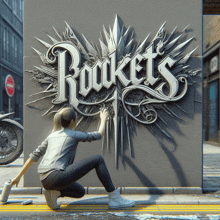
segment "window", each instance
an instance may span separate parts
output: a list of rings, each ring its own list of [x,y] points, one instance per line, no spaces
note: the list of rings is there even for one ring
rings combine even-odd
[[[22,43],[21,39],[16,37],[17,36],[12,36],[12,62],[16,67],[21,68],[22,68]]]
[[[12,7],[14,14],[16,14],[17,16],[18,12],[18,1],[20,0],[12,0]]]
[[[10,7],[11,7],[11,0],[4,0],[5,3]]]
[[[22,70],[23,66],[23,44],[21,38],[19,41],[19,50],[18,54],[19,60],[19,65]]]
[[[21,0],[20,3],[20,18],[23,22],[23,0]]]
[[[15,60],[15,57],[14,53],[15,47],[15,38],[16,37],[12,36],[12,45],[11,43],[12,47],[11,45],[12,51],[12,61],[14,64]]]
[[[3,57],[4,59],[9,61],[10,54],[9,49],[9,36],[10,38],[9,33],[9,31],[5,28],[3,28]]]
[[[19,18],[21,19],[19,20],[23,20],[23,0],[12,0],[12,9],[14,14]]]
[[[18,53],[18,41],[15,37],[15,44],[14,53],[15,61],[15,65],[18,66],[18,56],[19,58]]]

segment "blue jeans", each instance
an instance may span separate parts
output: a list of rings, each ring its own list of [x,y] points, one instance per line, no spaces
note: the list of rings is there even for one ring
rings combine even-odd
[[[96,155],[84,159],[70,165],[63,171],[62,170],[58,171],[56,170],[53,172],[45,179],[41,181],[43,185],[46,190],[56,190],[61,192],[61,197],[68,196],[68,197],[79,198],[83,197],[85,193],[84,187],[80,184],[75,181],[79,180],[81,178],[93,169],[95,169],[98,177],[101,182],[105,188],[107,192],[111,192],[115,190],[115,188],[112,182],[110,175],[103,158],[101,155]]]

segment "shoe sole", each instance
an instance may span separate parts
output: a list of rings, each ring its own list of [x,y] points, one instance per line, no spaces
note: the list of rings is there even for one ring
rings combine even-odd
[[[135,202],[134,200],[131,204],[123,205],[119,206],[121,205],[117,206],[109,206],[109,209],[121,209],[130,208],[135,206]]]
[[[50,208],[53,210],[55,210],[60,209],[60,205],[55,206],[55,207],[48,205],[49,204],[53,203],[52,202],[50,198],[51,195],[50,194],[48,191],[44,191],[44,194],[47,204],[49,207]]]

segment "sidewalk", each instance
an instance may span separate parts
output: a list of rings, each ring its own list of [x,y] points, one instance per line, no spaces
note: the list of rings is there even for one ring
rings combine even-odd
[[[203,148],[203,188],[219,188],[220,190],[220,146],[215,145],[207,143],[204,143]]]
[[[220,205],[220,194],[212,193],[214,194],[204,194],[198,195],[194,194],[192,195],[186,194],[172,195],[168,194],[148,195],[132,194],[128,195],[126,194],[122,194],[123,197],[129,199],[136,201],[136,205],[190,205]],[[68,198],[68,197],[58,199],[58,203],[61,205],[108,205],[108,195],[101,194],[97,195],[91,194],[86,194],[83,198],[79,199]],[[7,204],[20,204],[28,200],[32,200],[32,204],[37,205],[46,205],[45,197],[41,194],[10,194]]]
[[[205,143],[204,148],[203,177],[204,175],[203,184],[203,194],[198,190],[199,188],[179,187],[181,188],[162,188],[154,189],[155,193],[151,191],[151,194],[147,193],[143,194],[123,194],[123,188],[122,191],[122,196],[129,199],[135,200],[137,205],[181,205],[179,204],[188,205],[197,205],[201,204],[206,205],[220,205],[220,184],[220,147]],[[45,205],[46,203],[45,199],[42,193],[41,187],[31,188],[20,187],[18,188],[13,187],[7,204],[20,204],[25,201],[32,200],[33,204],[38,205]],[[108,194],[98,194],[98,191],[102,192],[101,188],[100,190],[94,189],[92,195],[92,190],[81,199],[66,198],[68,197],[58,199],[58,203],[62,205],[108,205]],[[15,164],[3,169],[11,170],[20,169],[21,165],[20,166],[17,161]],[[0,187],[3,187],[5,180],[1,178]],[[2,189],[0,188],[0,192]],[[187,194],[187,190],[189,191]]]

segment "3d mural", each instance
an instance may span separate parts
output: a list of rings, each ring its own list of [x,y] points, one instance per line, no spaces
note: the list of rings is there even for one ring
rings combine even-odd
[[[125,145],[129,148],[130,154],[132,157],[132,138],[134,134],[136,125],[140,123],[144,125],[153,133],[155,132],[155,125],[167,139],[172,139],[172,135],[160,125],[162,123],[169,126],[161,115],[162,111],[175,118],[180,118],[169,106],[174,105],[184,113],[184,109],[177,102],[187,94],[188,87],[194,85],[193,77],[202,71],[198,69],[192,69],[188,64],[189,59],[193,55],[197,48],[192,48],[191,52],[184,53],[184,51],[194,39],[194,37],[187,39],[187,35],[186,31],[189,25],[180,33],[176,26],[171,33],[167,33],[165,29],[166,21],[161,26],[153,39],[149,41],[150,35],[149,33],[142,43],[137,43],[135,37],[134,31],[131,27],[126,28],[120,18],[116,15],[113,27],[108,30],[104,27],[99,40],[100,45],[96,45],[88,40],[84,35],[81,36],[77,33],[66,23],[65,31],[61,34],[54,28],[56,35],[56,39],[47,34],[50,39],[50,43],[37,38],[35,38],[47,48],[45,51],[41,52],[33,48],[39,56],[43,64],[34,68],[36,69],[26,71],[32,74],[33,78],[43,86],[43,92],[32,94],[33,98],[39,95],[43,95],[43,97],[37,98],[26,104],[31,107],[42,100],[52,98],[51,107],[44,112],[43,116],[49,115],[54,113],[65,106],[72,106],[77,113],[78,119],[78,126],[90,118],[98,114],[102,108],[108,108],[110,113],[110,117],[107,123],[106,132],[103,144],[103,150],[108,150],[110,144],[115,145],[115,162],[117,167],[118,155],[123,156]]]

